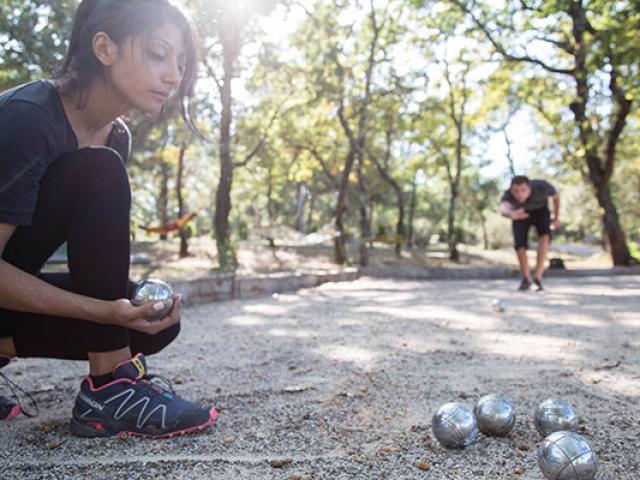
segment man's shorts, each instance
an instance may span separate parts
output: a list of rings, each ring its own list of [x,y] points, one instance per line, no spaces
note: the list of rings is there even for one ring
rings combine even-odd
[[[551,227],[550,229],[551,219],[549,207],[544,207],[539,209],[526,212],[530,215],[528,218],[521,220],[514,220],[512,223],[512,227],[514,239],[514,247],[516,250],[522,247],[528,248],[528,234],[531,226],[535,226],[538,236],[547,235],[551,236]]]

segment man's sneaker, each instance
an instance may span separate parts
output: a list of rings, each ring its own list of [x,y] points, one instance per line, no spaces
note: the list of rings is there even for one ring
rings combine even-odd
[[[537,291],[541,291],[544,290],[543,286],[540,279],[534,277],[533,281],[534,283],[537,287]]]
[[[99,388],[94,388],[90,377],[86,377],[82,382],[73,410],[71,425],[72,432],[81,437],[136,436],[154,438],[167,438],[201,430],[213,424],[217,417],[216,409],[181,399],[172,392],[161,388],[150,380],[155,377],[146,374],[146,361],[141,353],[129,360],[118,364],[112,372],[114,380],[110,383]]]
[[[527,278],[523,278],[518,288],[518,290],[523,291],[529,290],[531,286],[531,282]]]
[[[0,395],[0,420],[11,420],[17,417],[21,413],[21,409],[19,405],[15,402],[4,397]],[[11,361],[9,357],[3,354],[0,354],[0,369],[7,365]],[[9,380],[3,375],[5,374],[0,374],[5,379],[5,383],[9,386]]]

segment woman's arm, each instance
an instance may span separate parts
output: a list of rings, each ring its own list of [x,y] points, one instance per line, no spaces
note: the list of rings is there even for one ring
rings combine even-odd
[[[99,323],[107,323],[111,315],[110,302],[87,297],[64,290],[49,284],[32,275],[31,275],[0,259],[0,307],[12,310],[29,312],[89,320]],[[16,228],[14,225],[0,224],[0,254],[2,254],[6,245]]]
[[[155,314],[154,305],[149,303],[138,307],[132,305],[129,300],[123,299],[111,301],[97,299],[71,292],[54,286],[17,268],[0,258],[0,308],[72,318],[106,324],[115,324],[153,334],[158,332],[179,321],[179,298],[174,299],[174,308],[169,316],[157,322],[149,322],[145,319]],[[14,225],[0,223],[0,257],[8,241],[16,229]]]

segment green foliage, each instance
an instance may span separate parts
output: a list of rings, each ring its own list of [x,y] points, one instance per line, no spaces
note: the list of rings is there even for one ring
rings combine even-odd
[[[77,2],[73,0],[60,0],[53,2],[48,2],[29,0],[1,0],[0,5],[0,91],[27,81],[49,75],[61,66],[71,26],[71,21]]]
[[[134,197],[132,216],[138,226],[159,223],[160,186],[166,179],[168,216],[174,220],[178,210],[175,187],[179,146],[187,140],[183,191],[186,211],[203,210],[189,226],[190,234],[214,233],[212,225],[220,163],[221,96],[218,86],[224,75],[222,40],[234,35],[236,60],[232,90],[231,150],[234,167],[229,224],[232,236],[219,249],[220,263],[235,266],[234,243],[263,228],[279,226],[298,228],[301,214],[308,233],[332,222],[343,165],[351,147],[338,114],[341,104],[349,126],[356,132],[366,102],[364,177],[367,213],[374,233],[395,233],[399,205],[392,183],[381,174],[381,167],[403,195],[405,222],[408,216],[415,183],[414,244],[426,247],[434,234],[447,232],[448,203],[460,153],[460,162],[455,232],[459,238],[479,243],[485,231],[491,246],[511,245],[509,223],[494,212],[503,186],[500,178],[486,178],[481,169],[494,160],[486,152],[489,137],[504,130],[517,112],[530,112],[541,140],[536,147],[536,161],[528,173],[549,178],[561,191],[563,233],[568,240],[601,235],[601,213],[588,184],[584,147],[569,107],[575,96],[574,85],[566,75],[548,72],[538,64],[506,62],[460,6],[473,5],[473,13],[488,25],[496,40],[516,56],[535,53],[542,62],[560,69],[572,68],[572,56],[562,47],[575,48],[565,2],[542,0],[524,2],[532,8],[523,12],[523,2],[403,1],[373,2],[380,30],[368,100],[364,96],[373,29],[368,14],[369,3],[354,0],[287,2],[268,0],[255,3],[187,0],[202,33],[203,67],[194,110],[199,127],[211,141],[203,144],[190,136],[172,109],[161,123],[135,115],[130,122],[137,141],[129,169]],[[638,24],[640,15],[636,4],[626,1],[591,0],[586,15],[596,32],[584,39],[593,95],[588,114],[601,154],[616,111],[607,84],[612,66],[619,70],[618,80],[634,106],[617,146],[618,162],[611,181],[631,248],[640,240],[640,161],[640,119],[636,108],[640,92]],[[0,0],[0,90],[46,75],[60,65],[76,1],[65,1]],[[276,41],[266,39],[265,22],[287,10],[301,21],[290,36]],[[348,176],[348,206],[344,219],[348,236],[358,236],[356,175]],[[462,119],[462,141],[456,124]]]

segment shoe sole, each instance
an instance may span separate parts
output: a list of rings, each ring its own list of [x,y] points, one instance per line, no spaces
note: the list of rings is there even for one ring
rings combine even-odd
[[[95,422],[91,422],[87,424],[82,423],[73,418],[71,421],[71,430],[75,435],[86,438],[111,437],[123,438],[134,437],[152,439],[166,439],[197,432],[202,430],[212,425],[217,420],[217,412],[214,407],[209,412],[209,419],[202,424],[190,428],[167,433],[159,435],[155,435],[145,434],[137,432],[127,431],[126,430],[113,433],[106,431],[103,425]]]
[[[14,419],[18,416],[19,416],[22,411],[19,405],[15,405],[10,411],[8,415],[0,420],[5,421],[10,421]]]

